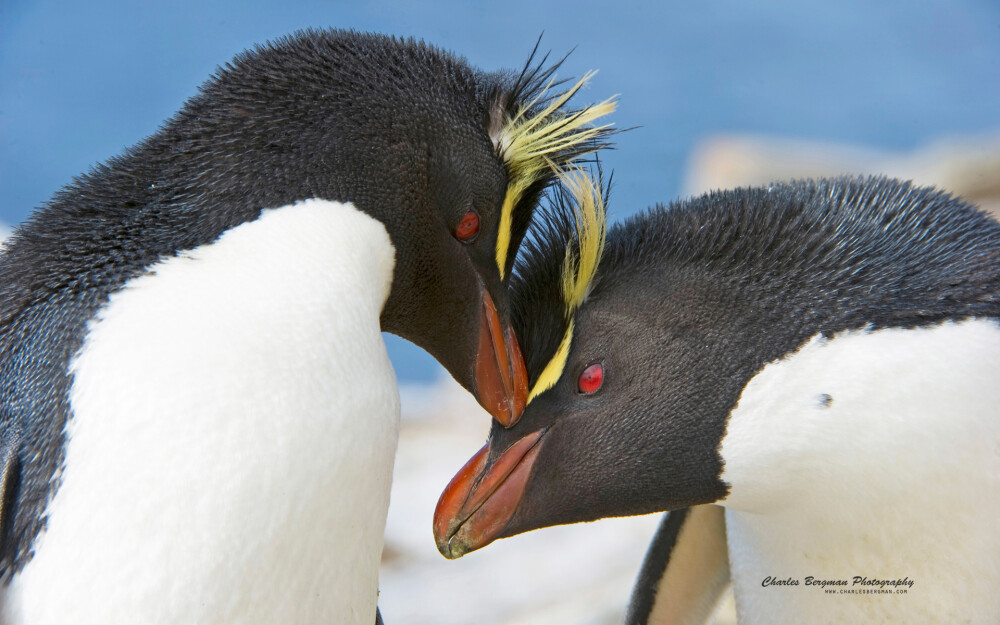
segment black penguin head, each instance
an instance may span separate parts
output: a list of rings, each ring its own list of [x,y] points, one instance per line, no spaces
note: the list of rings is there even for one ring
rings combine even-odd
[[[221,71],[167,128],[174,158],[186,152],[199,172],[192,196],[208,192],[243,211],[279,206],[311,197],[350,203],[384,223],[396,252],[393,284],[382,314],[382,327],[425,348],[503,424],[515,423],[525,403],[526,377],[520,349],[510,326],[507,288],[513,260],[541,195],[559,170],[601,147],[611,128],[591,126],[591,122],[614,109],[611,100],[579,111],[567,111],[567,101],[586,82],[587,76],[566,91],[552,90],[555,65],[534,62],[534,52],[520,75],[478,72],[461,59],[416,41],[342,31],[309,31],[243,55]]]
[[[700,305],[691,300],[715,296],[696,278],[662,274],[633,255],[619,253],[637,234],[614,229],[607,238],[609,253],[604,257],[605,236],[601,194],[569,181],[577,207],[575,223],[553,218],[536,230],[537,237],[529,241],[513,287],[515,327],[526,344],[531,391],[523,419],[511,429],[494,426],[489,442],[463,469],[444,492],[436,510],[434,529],[440,552],[452,559],[499,538],[551,525],[642,513],[719,499],[727,490],[718,478],[720,466],[715,449],[725,413],[704,396],[724,404],[705,337],[722,320],[691,318],[686,312]],[[665,424],[657,415],[678,415]]]
[[[546,526],[676,509],[726,499],[732,486],[724,481],[720,449],[731,414],[747,384],[765,365],[797,350],[815,335],[832,336],[843,330],[930,325],[970,316],[1000,317],[1000,270],[994,261],[1000,250],[1000,226],[970,207],[943,194],[884,179],[843,179],[714,194],[634,217],[610,230],[603,256],[583,301],[567,309],[559,240],[573,237],[564,225],[541,231],[542,242],[528,247],[513,290],[515,328],[525,343],[532,394],[521,421],[509,430],[495,425],[487,444],[448,485],[436,509],[434,529],[439,551],[451,559],[507,536]]]

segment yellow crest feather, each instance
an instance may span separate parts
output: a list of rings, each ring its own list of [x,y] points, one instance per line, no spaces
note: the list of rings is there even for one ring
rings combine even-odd
[[[604,250],[606,235],[606,214],[600,187],[589,176],[578,170],[560,174],[561,183],[574,198],[575,210],[574,214],[577,236],[576,254],[571,244],[567,248],[562,268],[561,285],[565,315],[568,322],[564,336],[558,348],[539,376],[529,394],[527,403],[543,392],[554,386],[562,375],[567,362],[574,328],[574,313],[584,302],[591,288]]]
[[[526,401],[526,405],[530,403],[536,396],[554,386],[561,376],[567,362],[573,329],[573,322],[571,319],[562,340],[557,350],[539,376],[535,384],[531,390]]]
[[[614,97],[571,114],[562,114],[558,111],[591,79],[596,72],[588,72],[568,90],[554,98],[540,111],[528,118],[526,114],[541,101],[553,85],[554,79],[547,84],[530,103],[520,109],[513,118],[506,120],[496,140],[497,150],[506,163],[509,174],[508,186],[502,209],[496,248],[496,259],[501,278],[505,278],[513,225],[513,210],[530,186],[543,177],[548,170],[560,174],[560,168],[597,149],[585,150],[576,154],[566,162],[556,163],[551,160],[561,152],[581,146],[606,134],[611,125],[589,126],[591,122],[614,111],[617,104]]]
[[[562,285],[563,297],[567,318],[571,318],[576,309],[583,303],[590,289],[603,253],[606,236],[606,215],[600,188],[595,184],[591,178],[577,170],[560,176],[562,183],[573,196],[576,208],[575,217],[577,236],[577,255],[572,253],[572,247],[567,248],[562,273]]]

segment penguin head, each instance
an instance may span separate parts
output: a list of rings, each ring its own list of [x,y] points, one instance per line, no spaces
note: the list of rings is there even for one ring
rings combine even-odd
[[[568,101],[586,82],[589,74],[566,90],[555,88],[554,73],[559,64],[536,63],[534,51],[521,73],[485,73],[472,68],[462,59],[417,41],[343,31],[307,31],[238,57],[203,88],[167,129],[174,158],[184,155],[197,183],[190,196],[224,198],[234,211],[284,205],[311,197],[350,203],[383,223],[396,252],[393,281],[381,315],[382,328],[427,349],[500,423],[514,424],[525,405],[527,381],[521,351],[509,321],[508,285],[515,256],[542,195],[561,169],[604,146],[611,129],[590,124],[615,108],[611,100],[580,110],[569,110]]]
[[[823,394],[831,371],[820,369],[783,378],[765,394],[768,404],[745,407],[768,429],[765,444],[730,421],[750,383],[763,368],[842,332],[916,328],[971,316],[998,317],[1000,274],[993,259],[1000,244],[1000,228],[986,216],[942,193],[882,179],[839,179],[720,193],[638,215],[613,228],[593,274],[578,271],[600,246],[587,243],[586,230],[558,223],[540,231],[539,243],[528,243],[514,285],[514,324],[526,347],[531,396],[521,421],[510,430],[494,425],[487,445],[457,474],[440,498],[433,523],[440,553],[452,559],[504,537],[547,526],[669,510],[722,501],[750,510],[782,505],[844,463],[843,449],[824,440],[857,441],[856,431],[838,422],[837,393]],[[850,380],[851,362],[836,367]]]
[[[462,469],[442,495],[435,513],[434,531],[440,552],[453,559],[499,538],[546,526],[657,511],[717,500],[728,492],[719,478],[718,433],[724,425],[726,393],[716,377],[720,374],[704,336],[726,321],[697,314],[699,302],[720,296],[697,276],[672,275],[655,268],[649,258],[633,255],[636,233],[617,228],[605,238],[601,187],[586,188],[585,178],[565,182],[576,208],[574,222],[550,218],[528,244],[515,281],[515,326],[528,348],[527,366],[532,387],[523,420],[510,429],[494,426],[488,444]],[[672,415],[665,424],[659,415]]]

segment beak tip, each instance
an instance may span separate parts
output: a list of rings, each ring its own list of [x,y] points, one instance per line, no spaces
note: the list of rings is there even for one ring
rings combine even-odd
[[[439,539],[436,541],[436,545],[439,552],[443,557],[450,560],[454,558],[451,553],[450,547],[447,541],[443,541]]]
[[[505,429],[509,429],[518,423],[525,409],[526,403],[526,393],[523,388],[515,387],[513,396],[494,411],[492,415]]]
[[[460,540],[459,536],[451,532],[442,535],[435,532],[435,541],[437,549],[442,556],[447,559],[452,560],[458,559],[470,551],[467,545]]]
[[[501,421],[501,423],[506,430],[516,425],[520,418],[520,415],[513,416],[513,415],[505,421]]]
[[[450,560],[455,560],[460,558],[466,554],[466,550],[462,549],[455,549],[454,546],[449,546],[448,551],[445,555],[446,558]]]
[[[498,422],[505,428],[511,428],[519,419],[519,415],[515,415],[507,411],[499,411],[493,415],[494,419]]]

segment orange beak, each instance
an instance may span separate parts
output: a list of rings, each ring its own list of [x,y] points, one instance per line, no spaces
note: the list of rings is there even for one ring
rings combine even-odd
[[[480,404],[502,425],[509,428],[517,422],[525,408],[528,392],[528,381],[525,363],[516,337],[508,324],[501,324],[495,305],[488,292],[484,291],[479,343],[475,368],[476,391]]]
[[[454,559],[485,546],[499,538],[513,516],[521,500],[534,463],[541,447],[540,441],[546,431],[540,430],[521,438],[499,456],[491,466],[487,466],[489,443],[475,454],[451,481],[440,498],[434,514],[433,530],[438,549],[446,558]]]

